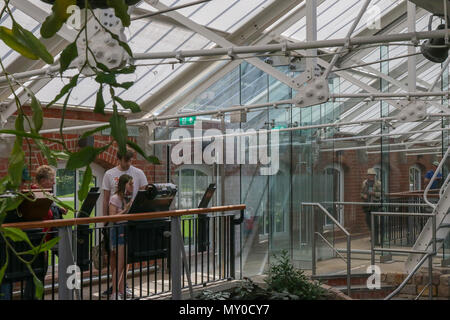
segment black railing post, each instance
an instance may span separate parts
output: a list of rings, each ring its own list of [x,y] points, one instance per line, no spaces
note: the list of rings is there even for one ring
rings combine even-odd
[[[58,232],[60,239],[58,246],[58,300],[73,300],[73,289],[69,288],[67,283],[69,278],[67,272],[70,265],[75,265],[74,258],[72,254],[72,229],[69,225],[69,227],[62,227],[58,228]]]
[[[233,219],[231,224],[230,227],[230,277],[234,279],[236,279],[235,260],[235,227],[243,222],[244,216],[244,210],[241,210],[239,219]]]

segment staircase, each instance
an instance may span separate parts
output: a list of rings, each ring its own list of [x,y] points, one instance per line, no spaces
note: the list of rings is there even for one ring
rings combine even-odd
[[[429,218],[424,228],[417,239],[412,249],[421,253],[410,253],[405,263],[405,269],[410,274],[422,258],[424,253],[431,252],[437,252],[442,246],[450,231],[450,216],[448,212],[450,208],[450,189],[449,185],[450,179],[450,175],[449,173],[440,191],[440,197],[438,203],[434,206],[433,213],[434,217]],[[425,191],[424,196],[425,200],[428,204],[427,195],[429,188],[433,183],[437,175],[436,173],[435,174],[429,183]],[[450,148],[449,148],[441,161],[440,165],[435,171],[439,172],[447,158]],[[434,228],[436,228],[436,246],[435,251],[433,249]]]

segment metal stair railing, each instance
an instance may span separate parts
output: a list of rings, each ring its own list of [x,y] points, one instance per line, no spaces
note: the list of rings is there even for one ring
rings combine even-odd
[[[433,266],[432,259],[437,253],[437,241],[436,237],[437,229],[437,216],[439,213],[437,209],[439,202],[444,199],[443,195],[449,186],[450,178],[449,174],[439,190],[440,198],[438,204],[431,203],[428,199],[428,193],[442,168],[450,152],[450,147],[449,147],[438,166],[428,184],[424,192],[424,201],[433,209],[433,213],[429,214],[422,213],[418,214],[416,213],[413,215],[428,216],[431,218],[431,225],[432,236],[427,248],[432,244],[432,250],[430,251],[394,249],[386,248],[373,248],[373,241],[371,245],[372,259],[372,264],[374,264],[374,252],[377,251],[406,252],[412,254],[424,254],[424,255],[410,272],[409,274],[399,286],[398,288],[385,298],[385,300],[390,300],[402,290],[427,259],[429,263],[428,270],[428,283],[415,298],[415,300],[419,299],[428,287],[429,299],[431,300],[433,295],[432,288],[432,276]],[[373,224],[375,215],[391,215],[395,213],[392,213],[373,212],[371,217],[372,221],[372,238],[374,235],[374,229]],[[404,215],[412,215],[407,213],[401,213]]]
[[[448,156],[450,151],[450,147],[449,147],[444,155],[442,159],[429,182],[424,192],[424,200],[428,205],[434,209],[437,206],[428,200],[428,193],[431,188],[432,185],[436,179],[444,164]],[[449,177],[447,177],[447,178],[441,187],[439,194],[441,195],[443,194],[443,190],[445,190],[444,186],[447,186],[448,184]]]
[[[347,241],[347,256],[345,260],[338,252],[337,249],[332,246],[321,234],[315,231],[315,219],[313,218],[311,223],[312,245],[312,275],[314,276],[316,273],[316,244],[315,237],[316,239],[316,234],[320,235],[322,239],[324,239],[326,244],[332,248],[347,264],[347,293],[350,297],[351,291],[351,236],[349,232],[335,219],[333,215],[329,212],[319,203],[301,203],[302,208],[304,206],[316,207],[320,209],[323,213],[327,215],[330,220],[346,235]]]

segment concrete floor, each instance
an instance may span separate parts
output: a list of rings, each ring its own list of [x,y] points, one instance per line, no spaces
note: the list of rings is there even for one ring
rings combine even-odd
[[[267,239],[253,245],[251,252],[248,255],[243,267],[243,276],[251,276],[261,274],[267,270],[270,259],[268,256],[268,246]],[[347,270],[347,265],[340,257],[328,258],[317,262],[317,269],[316,274],[346,274]],[[407,256],[401,256],[397,255],[393,256],[391,261],[380,263],[380,255],[376,254],[376,263],[380,268],[382,273],[397,272],[404,272],[404,262]],[[353,253],[351,259],[351,270],[352,274],[363,273],[367,273],[367,268],[371,265],[370,254],[361,254]],[[299,268],[304,270],[306,274],[311,274],[311,258],[310,253],[302,253],[294,252],[294,265]],[[363,238],[353,239],[351,243],[352,250],[370,250],[370,237],[361,237]],[[330,256],[332,252],[330,248],[317,244],[323,254]],[[344,250],[346,249],[346,239],[336,242],[335,247]],[[434,258],[434,266],[441,266],[441,258]],[[345,258],[347,254],[341,253]],[[396,249],[401,247],[392,247]]]

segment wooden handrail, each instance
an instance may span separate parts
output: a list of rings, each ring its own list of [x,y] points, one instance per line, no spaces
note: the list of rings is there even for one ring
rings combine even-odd
[[[67,219],[51,220],[3,224],[2,227],[8,227],[22,229],[22,230],[40,228],[51,228],[68,226],[83,225],[94,223],[112,222],[131,221],[156,218],[164,218],[176,216],[205,214],[214,212],[237,211],[245,210],[246,206],[244,203],[239,205],[222,206],[207,208],[185,209],[181,210],[165,211],[144,213],[126,214],[122,215],[106,216],[82,218]]]
[[[391,197],[423,197],[423,190],[418,190],[416,191],[406,191],[402,192],[390,193],[386,194],[386,196]],[[438,197],[439,195],[439,189],[431,189],[429,195],[431,197]]]

